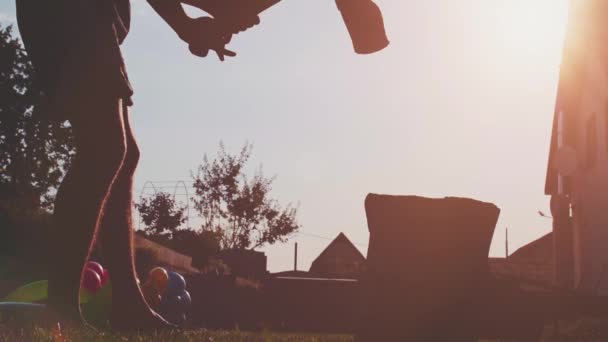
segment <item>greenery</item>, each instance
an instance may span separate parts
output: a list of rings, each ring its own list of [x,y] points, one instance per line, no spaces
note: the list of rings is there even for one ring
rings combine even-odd
[[[220,331],[200,330],[172,331],[152,333],[132,333],[128,334],[108,333],[99,333],[83,328],[78,329],[67,329],[61,332],[64,341],[101,341],[105,342],[150,341],[166,341],[185,342],[193,341],[210,342],[215,341],[238,342],[340,342],[354,341],[351,335],[331,335],[309,334],[262,332],[257,333],[237,331]],[[36,328],[32,329],[10,329],[0,326],[0,341],[45,341],[52,342],[61,341],[53,329]]]
[[[0,100],[0,161],[0,193],[12,195],[12,201],[18,202],[20,207],[51,209],[55,193],[75,153],[73,137],[70,126],[65,122],[54,121],[41,115],[37,115],[40,111],[34,109],[39,107],[42,98],[36,84],[34,70],[19,40],[12,35],[12,26],[0,27]]]
[[[252,154],[252,145],[246,144],[237,156],[227,152],[221,143],[218,155],[211,161],[205,156],[202,163],[193,177],[194,181],[195,195],[192,199],[199,214],[203,221],[202,230],[216,232],[221,237],[220,241],[222,249],[252,249],[277,242],[285,242],[290,234],[297,232],[299,225],[296,219],[297,209],[289,205],[283,209],[276,200],[270,197],[271,186],[274,179],[265,177],[260,167],[251,179],[246,176],[245,167]]]
[[[185,208],[178,206],[172,196],[165,192],[160,192],[149,198],[141,198],[139,203],[135,205],[139,212],[142,220],[145,225],[144,233],[152,236],[167,235],[172,236],[177,230],[187,219],[184,214]]]
[[[191,199],[204,222],[199,230],[181,227],[186,222],[185,207],[178,205],[171,193],[159,192],[150,197],[142,198],[136,206],[146,227],[140,232],[149,239],[193,258],[193,266],[200,268],[210,265],[211,258],[222,249],[251,249],[279,241],[285,242],[287,237],[299,228],[296,218],[297,210],[289,205],[284,209],[269,195],[273,179],[265,178],[260,169],[251,180],[247,178],[244,169],[252,151],[252,145],[245,145],[238,156],[232,155],[225,151],[224,146],[220,144],[220,150],[217,157],[211,162],[205,157],[194,179],[195,197]]]
[[[13,35],[12,26],[4,27],[0,26],[0,227],[0,254],[19,261],[23,266],[19,273],[27,278],[36,277],[45,277],[47,254],[51,247],[47,245],[51,223],[50,213],[56,191],[75,153],[73,137],[68,123],[52,121],[38,114],[41,97],[37,84],[33,67],[19,40]]]

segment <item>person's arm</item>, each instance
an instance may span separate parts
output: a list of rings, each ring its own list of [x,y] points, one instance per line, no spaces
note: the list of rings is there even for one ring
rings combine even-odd
[[[192,31],[191,24],[192,26],[193,19],[186,14],[179,0],[148,0],[148,2],[151,6],[179,36],[184,41],[188,42],[188,32]]]
[[[202,57],[206,56],[209,49],[215,50],[219,58],[223,61],[225,56],[235,56],[235,53],[225,48],[225,44],[229,43],[231,33],[220,32],[219,26],[215,24],[213,19],[209,18],[205,18],[191,19],[185,12],[179,0],[148,0],[148,2],[153,8],[168,24],[177,34],[182,40],[189,44],[191,52],[196,55]]]
[[[261,10],[266,3],[275,3],[279,0],[178,0],[184,4],[192,6],[200,9],[211,15],[222,28],[234,34],[244,31],[260,23],[258,15]]]

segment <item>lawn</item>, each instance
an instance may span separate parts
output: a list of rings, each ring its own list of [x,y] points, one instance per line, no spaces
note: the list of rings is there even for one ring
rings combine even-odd
[[[232,342],[348,342],[354,341],[353,335],[331,335],[300,333],[255,332],[245,332],[236,330],[226,331],[213,331],[204,329],[160,332],[154,333],[131,333],[123,334],[104,332],[97,332],[84,328],[64,329],[60,338],[53,329],[43,328],[19,328],[12,326],[0,325],[0,341],[22,342],[37,341],[59,342],[80,341],[108,341],[112,342],[149,341],[182,341],[221,342],[225,341]],[[575,340],[608,341],[608,321],[604,319],[580,317],[575,320],[567,322],[561,322],[557,331],[554,326],[546,327],[542,340],[553,341],[570,341]]]
[[[239,341],[282,342],[348,342],[353,341],[353,337],[348,335],[325,335],[284,333],[264,332],[254,333],[250,332],[232,331],[191,330],[183,331],[173,331],[153,333],[133,333],[127,334],[101,333],[82,328],[62,330],[62,337],[58,338],[56,334],[52,329],[32,328],[9,328],[5,326],[0,326],[0,341],[46,341],[51,342],[84,341],[118,341],[122,342],[133,341],[206,341],[213,342],[224,341],[235,342]]]

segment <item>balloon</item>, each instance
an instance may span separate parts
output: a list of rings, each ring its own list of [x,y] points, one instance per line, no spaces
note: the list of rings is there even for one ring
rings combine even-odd
[[[99,291],[93,295],[88,303],[83,304],[81,308],[83,316],[87,322],[97,327],[107,328],[110,322],[108,322],[110,314],[112,302],[112,285],[110,280],[108,283]]]
[[[170,297],[166,296],[162,296],[161,302],[159,306],[159,311],[163,316],[173,314],[182,313],[182,305],[180,300],[178,296],[174,296]]]
[[[8,296],[3,299],[3,301],[10,302],[29,303],[41,301],[47,299],[48,295],[48,281],[43,280],[41,281],[37,281],[23,286],[11,292]]]
[[[177,296],[181,294],[186,288],[186,283],[184,278],[179,273],[173,272],[168,272],[169,279],[165,295],[171,297]]]
[[[188,291],[186,290],[184,290],[178,297],[181,304],[184,310],[190,307],[191,305],[191,297]]]
[[[104,272],[104,267],[103,269],[102,265],[97,262],[92,261],[88,261],[85,267],[85,269],[91,269],[97,273],[100,277],[100,278],[102,277]]]
[[[47,299],[48,281],[44,280],[28,284],[19,288],[11,293],[7,298],[7,302],[0,302],[0,318],[15,316],[16,317],[22,317],[30,320],[39,321],[47,316],[46,306],[41,304],[26,303],[24,300],[42,300]],[[82,313],[87,322],[99,326],[107,327],[110,313],[112,288],[110,280],[96,295],[89,294],[86,301],[83,300],[83,291],[81,291],[80,297],[80,301],[82,305]],[[92,275],[96,273],[91,270]]]
[[[150,298],[146,298],[146,301],[151,308],[154,309],[158,308],[160,304],[162,299],[161,295],[157,294],[153,294]]]
[[[156,267],[151,270],[148,274],[148,282],[151,282],[157,290],[159,294],[163,294],[167,287],[169,280],[169,274],[164,268],[160,267]]]
[[[142,291],[145,299],[148,304],[149,305],[154,309],[155,309],[160,305],[162,298],[162,297],[153,286],[146,286],[146,284],[150,284],[148,282],[142,287]]]
[[[182,313],[171,313],[164,316],[163,316],[168,322],[179,325],[183,324],[186,320],[186,315]]]
[[[48,297],[48,280],[41,280],[24,285],[15,290],[8,294],[9,295],[1,300],[7,302],[30,303],[45,301]],[[80,303],[84,304],[90,301],[92,294],[87,291],[80,291],[79,298]]]
[[[33,309],[33,310],[40,309],[44,309],[46,306],[43,304],[21,303],[23,302],[0,302],[0,309],[8,311],[12,310]]]
[[[99,275],[93,270],[88,268],[83,272],[81,286],[85,289],[92,293],[97,293],[101,288],[101,279]]]
[[[101,285],[103,286],[107,283],[110,278],[110,277],[109,273],[107,269],[105,269],[104,268],[103,273],[101,276]]]

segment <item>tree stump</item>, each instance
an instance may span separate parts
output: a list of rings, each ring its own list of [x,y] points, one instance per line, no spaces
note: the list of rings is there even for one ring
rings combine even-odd
[[[479,326],[489,322],[501,325],[501,307],[495,307],[496,316],[484,317],[492,314],[492,306],[503,302],[508,298],[514,298],[516,303],[522,297],[518,289],[497,282],[491,275],[488,268],[488,253],[500,210],[493,204],[465,198],[452,198],[434,199],[412,196],[392,196],[371,194],[366,197],[365,206],[370,234],[366,270],[361,280],[361,319],[357,334],[357,341],[373,341],[476,340],[484,328]],[[518,312],[519,305],[515,305],[513,311]]]

